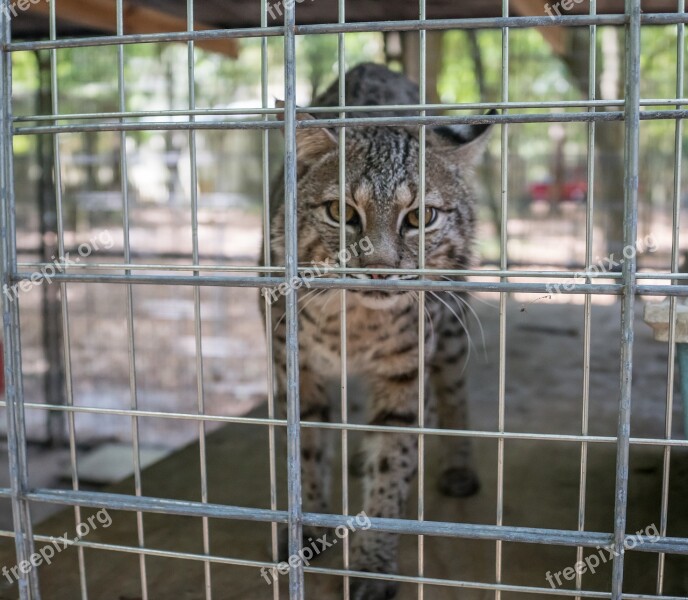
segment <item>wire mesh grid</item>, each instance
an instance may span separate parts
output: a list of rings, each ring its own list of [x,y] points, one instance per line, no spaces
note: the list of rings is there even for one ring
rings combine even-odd
[[[682,0],[674,14],[641,13],[639,0],[626,0],[625,15],[599,15],[592,0],[589,16],[511,17],[508,0],[502,0],[502,18],[427,20],[425,0],[419,0],[417,21],[347,23],[345,0],[338,0],[338,23],[296,26],[294,1],[285,3],[284,26],[268,26],[268,0],[261,0],[261,27],[194,32],[194,2],[187,0],[187,32],[138,35],[124,34],[123,0],[117,0],[117,35],[88,38],[57,39],[55,1],[50,6],[50,41],[12,42],[8,11],[3,11],[0,144],[2,185],[2,282],[10,286],[30,278],[44,263],[17,262],[13,152],[14,137],[50,134],[54,143],[55,177],[61,176],[59,133],[112,131],[120,134],[122,180],[127,181],[126,135],[130,131],[179,130],[187,132],[190,150],[193,259],[190,265],[133,264],[131,257],[128,185],[122,184],[124,264],[81,262],[53,276],[61,288],[67,403],[63,405],[28,403],[23,397],[19,305],[4,298],[3,310],[8,428],[11,487],[0,491],[12,503],[13,531],[0,531],[0,536],[14,538],[18,565],[30,559],[37,545],[51,538],[33,533],[30,504],[38,501],[73,507],[77,524],[84,506],[136,512],[137,546],[77,542],[81,598],[88,598],[85,549],[99,549],[138,555],[142,598],[156,597],[147,580],[147,558],[156,556],[203,562],[206,599],[212,598],[211,564],[274,568],[278,560],[277,524],[288,524],[290,555],[301,550],[303,526],[335,527],[346,524],[349,511],[348,478],[342,477],[342,515],[305,513],[301,501],[301,433],[304,428],[331,430],[341,435],[343,475],[348,472],[348,435],[353,432],[413,433],[419,438],[418,509],[414,519],[371,518],[371,530],[418,536],[417,577],[351,572],[348,537],[344,539],[344,569],[329,569],[299,565],[289,573],[289,599],[305,598],[304,572],[336,575],[344,580],[344,598],[350,598],[349,577],[378,578],[415,584],[419,600],[427,596],[426,585],[485,590],[499,600],[503,593],[547,594],[591,598],[671,598],[663,595],[665,554],[688,554],[688,539],[667,537],[669,469],[672,448],[688,447],[687,440],[672,438],[672,424],[676,299],[688,295],[686,276],[679,273],[679,213],[684,105],[685,14]],[[276,418],[275,398],[269,385],[268,418],[214,416],[205,413],[200,289],[204,286],[274,288],[299,276],[297,245],[297,128],[337,127],[342,148],[348,127],[410,125],[420,128],[420,214],[425,214],[425,130],[429,125],[494,123],[501,126],[501,211],[508,214],[508,147],[510,124],[566,122],[588,123],[588,201],[586,212],[586,264],[592,264],[596,124],[622,120],[625,131],[624,244],[633,246],[637,236],[640,121],[663,119],[675,121],[674,203],[671,273],[640,273],[634,256],[625,262],[623,272],[603,274],[611,283],[599,283],[591,272],[560,291],[584,297],[584,378],[580,435],[508,432],[505,428],[507,295],[512,292],[548,293],[547,281],[574,278],[568,271],[517,271],[509,268],[507,219],[502,222],[500,267],[494,271],[425,269],[425,223],[420,222],[419,264],[416,270],[329,268],[328,276],[312,281],[313,289],[341,289],[341,423],[300,422],[299,394],[298,302],[295,293],[287,294],[287,419]],[[492,292],[499,295],[499,373],[498,424],[497,431],[453,430],[426,427],[424,384],[418,386],[418,425],[413,427],[358,425],[348,420],[346,291],[374,288],[419,291],[419,340],[425,339],[425,292],[444,290]],[[615,556],[610,592],[585,591],[579,572],[575,590],[510,585],[502,582],[502,546],[505,541],[576,547],[579,562],[585,549],[608,545],[623,546],[627,536],[629,450],[633,444],[664,449],[660,539],[637,550],[658,553],[656,596],[624,593],[624,554]],[[196,132],[206,129],[256,129],[262,132],[264,227],[264,267],[201,266],[199,256]],[[193,287],[198,411],[190,413],[143,410],[138,408],[133,287],[142,284]],[[71,386],[71,353],[68,297],[69,283],[123,285],[127,291],[130,409],[75,406]],[[580,485],[576,531],[504,526],[505,441],[528,440],[575,443],[580,445]],[[411,107],[418,116],[356,118],[359,107],[345,107],[346,32],[419,31],[420,40],[420,104]],[[497,442],[497,503],[494,525],[428,521],[425,517],[425,439],[428,435],[491,439]],[[590,35],[588,99],[574,102],[511,102],[509,94],[509,31],[514,29],[553,26],[586,26]],[[427,31],[490,28],[502,31],[502,97],[499,103],[427,104]],[[268,429],[270,461],[270,509],[254,509],[209,503],[206,463],[206,425],[211,422],[254,424]],[[630,428],[634,332],[633,313],[637,295],[670,296],[669,366],[667,376],[667,417],[665,437],[632,438]],[[186,419],[198,425],[201,501],[192,503],[142,495],[138,425],[141,419]],[[261,37],[261,109],[197,110],[195,99],[194,45],[201,40]],[[127,417],[131,423],[135,478],[133,496],[80,491],[74,418],[78,413]],[[136,112],[126,110],[124,45],[172,41],[188,43],[188,110]],[[622,301],[620,396],[616,437],[589,434],[589,410],[592,300],[594,295],[617,295]],[[57,50],[95,46],[118,47],[118,112],[60,115],[57,87]],[[338,34],[339,117],[299,121],[296,100],[296,36],[327,33]],[[27,409],[65,412],[69,429],[71,490],[34,489],[29,486],[25,413]],[[445,536],[495,542],[494,583],[434,579],[425,575],[424,536]],[[640,99],[640,33],[643,24],[675,25],[678,33],[676,98]],[[52,114],[12,117],[12,53],[47,49],[51,56]],[[591,445],[614,445],[617,452],[613,532],[586,530],[587,453]],[[272,562],[212,555],[210,519],[234,519],[272,524]],[[285,156],[286,266],[270,265],[268,133],[283,126]],[[623,100],[596,99],[596,28],[605,25],[624,26],[626,39],[625,96]],[[191,516],[202,520],[203,554],[153,549],[146,544],[145,516],[151,513]],[[285,56],[284,109],[269,108],[267,43],[270,36],[283,37]],[[276,436],[286,429],[288,444],[288,510],[277,510]],[[40,599],[37,569],[22,574],[19,585],[21,599]],[[59,253],[65,252],[61,183],[55,182]],[[440,110],[499,108],[502,113],[478,116],[436,116]],[[392,273],[420,275],[419,280],[359,279],[347,275]],[[340,212],[344,215],[346,160],[340,152],[339,172]],[[426,280],[423,275],[472,276],[470,281]],[[272,354],[271,311],[265,310],[267,349]],[[528,114],[517,112],[526,108],[563,109],[568,112]],[[340,223],[340,249],[346,248],[346,223]],[[234,114],[253,115],[251,120],[231,120]],[[423,344],[419,344],[419,366],[424,368]],[[332,108],[308,108],[315,116]],[[407,104],[383,110],[409,110]],[[242,271],[259,272],[260,276],[242,275]],[[283,124],[270,118],[282,113]],[[518,280],[537,277],[537,283]],[[662,105],[663,110],[641,110]]]

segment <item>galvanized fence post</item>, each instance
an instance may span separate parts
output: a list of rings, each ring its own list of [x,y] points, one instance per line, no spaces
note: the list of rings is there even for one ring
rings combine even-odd
[[[291,289],[286,296],[287,401],[288,474],[289,556],[295,556],[302,548],[303,518],[300,445],[299,349],[298,336],[298,299],[295,290]],[[287,281],[293,281],[298,274],[297,204],[296,95],[296,37],[295,15],[296,5],[294,0],[288,0],[285,4],[284,54],[285,66],[285,102],[284,111],[285,157],[284,185],[285,191],[285,254],[286,258],[285,275]],[[290,570],[290,600],[304,600],[304,579],[303,564],[299,564]]]
[[[637,290],[637,255],[633,251],[628,258],[624,252],[623,267],[623,285],[621,323],[621,348],[619,417],[617,435],[617,451],[614,526],[614,546],[617,551],[613,564],[612,587],[612,600],[621,600],[623,591],[624,557],[623,551],[626,533],[629,469],[630,425],[632,390],[635,297]],[[637,232],[639,164],[640,91],[640,13],[640,0],[626,0],[625,10],[627,19],[625,30],[626,63],[625,68],[625,100],[624,235],[624,247],[635,247]]]
[[[28,491],[28,469],[21,359],[21,348],[19,322],[19,298],[12,290],[17,266],[14,181],[13,172],[12,73],[12,54],[7,50],[11,40],[10,13],[10,0],[0,2],[0,100],[1,104],[0,135],[0,193],[2,204],[1,216],[2,272],[2,294],[5,374],[5,393],[10,482],[17,565],[29,559],[34,550],[33,536],[29,502],[26,495]],[[32,569],[25,573],[20,569],[18,583],[21,600],[41,600],[36,569]]]

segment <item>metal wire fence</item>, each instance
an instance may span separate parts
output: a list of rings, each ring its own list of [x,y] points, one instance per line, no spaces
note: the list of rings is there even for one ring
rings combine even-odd
[[[686,276],[679,273],[679,216],[684,107],[685,14],[682,0],[674,14],[641,13],[639,0],[626,0],[625,15],[598,15],[595,0],[591,0],[589,16],[517,17],[509,15],[509,2],[504,0],[502,18],[426,20],[425,0],[419,0],[417,21],[347,23],[345,0],[338,0],[339,19],[335,24],[295,25],[295,3],[285,3],[284,25],[268,27],[267,0],[262,0],[262,27],[194,32],[194,3],[187,0],[187,32],[138,35],[124,34],[122,0],[117,0],[117,35],[87,38],[57,39],[55,1],[51,5],[49,41],[13,42],[8,14],[4,11],[2,27],[0,166],[2,197],[2,280],[8,287],[30,279],[33,272],[48,265],[38,262],[18,264],[16,243],[13,141],[18,136],[50,135],[54,141],[55,200],[60,254],[65,250],[60,175],[60,133],[119,131],[121,146],[124,258],[123,264],[88,262],[72,265],[52,278],[61,288],[67,405],[27,403],[23,395],[19,303],[4,298],[3,311],[8,429],[11,487],[0,491],[0,497],[11,499],[14,529],[0,534],[14,539],[18,564],[31,558],[37,544],[50,539],[33,533],[30,504],[44,502],[73,507],[77,524],[84,506],[136,512],[138,545],[128,546],[78,541],[81,598],[88,598],[85,549],[101,549],[138,555],[143,599],[156,597],[147,580],[147,558],[159,556],[203,562],[205,569],[205,598],[212,598],[211,564],[230,564],[254,567],[274,567],[277,561],[277,524],[288,524],[290,554],[301,549],[303,526],[346,526],[349,509],[347,476],[342,477],[342,515],[305,513],[301,504],[301,428],[337,430],[342,438],[342,473],[348,473],[348,435],[353,432],[413,432],[419,439],[418,509],[414,519],[371,518],[371,530],[418,536],[418,572],[417,577],[350,572],[346,539],[343,570],[298,566],[289,572],[289,599],[305,598],[304,572],[325,573],[344,578],[344,597],[348,597],[350,576],[386,579],[416,584],[421,599],[427,585],[486,590],[498,599],[506,592],[614,599],[651,597],[624,593],[624,554],[615,557],[610,592],[584,591],[578,575],[576,591],[511,585],[502,582],[502,546],[506,541],[575,547],[580,562],[584,549],[613,544],[621,548],[627,538],[629,451],[632,445],[654,446],[664,449],[663,494],[659,541],[636,548],[659,555],[657,598],[663,598],[664,554],[688,554],[688,539],[667,537],[669,465],[672,448],[688,447],[687,440],[672,438],[670,416],[664,438],[632,438],[630,429],[634,332],[633,314],[637,295],[671,297],[667,408],[671,416],[675,329],[676,299],[688,295]],[[675,120],[673,249],[670,272],[639,273],[634,256],[625,262],[622,274],[606,273],[602,284],[593,273],[561,290],[585,298],[583,425],[579,435],[520,433],[506,431],[506,305],[509,292],[548,293],[548,281],[574,279],[574,273],[559,271],[517,271],[510,268],[507,252],[508,232],[506,218],[501,231],[501,258],[498,270],[439,271],[425,268],[424,224],[420,228],[419,280],[357,279],[348,275],[410,272],[397,270],[329,268],[329,276],[313,280],[311,287],[341,290],[341,423],[300,422],[297,297],[287,294],[288,412],[286,420],[276,418],[275,397],[269,391],[269,418],[224,417],[205,414],[200,289],[207,286],[274,288],[298,276],[296,212],[297,169],[296,132],[298,128],[337,127],[343,148],[346,127],[412,125],[420,128],[420,215],[425,213],[425,128],[432,125],[493,123],[501,126],[501,211],[508,215],[508,142],[511,123],[582,122],[588,126],[588,190],[585,263],[592,264],[596,123],[622,120],[625,130],[625,245],[634,246],[637,237],[639,136],[641,120]],[[451,430],[426,427],[423,419],[425,402],[423,383],[418,388],[418,427],[390,427],[350,424],[347,388],[346,290],[373,288],[418,291],[422,316],[426,292],[443,290],[492,292],[500,297],[499,422],[495,431]],[[270,229],[268,143],[269,130],[285,128],[286,265],[272,266],[267,243],[264,267],[203,266],[199,260],[196,131],[204,129],[256,129],[262,131],[264,223],[266,239]],[[126,141],[127,131],[180,130],[188,132],[191,167],[193,258],[189,265],[134,265],[131,254]],[[143,284],[193,287],[198,386],[195,414],[138,409],[133,287]],[[75,406],[71,384],[68,291],[71,283],[126,286],[131,406],[126,410]],[[504,442],[525,439],[579,444],[581,477],[577,529],[567,530],[518,527],[504,525]],[[425,440],[428,435],[493,439],[497,444],[497,507],[494,526],[425,520]],[[345,107],[346,32],[418,31],[420,38],[420,105],[387,107],[383,110],[417,110],[417,116],[357,118],[358,107]],[[589,27],[589,98],[577,102],[526,103],[509,100],[509,34],[512,29],[554,26]],[[426,104],[427,31],[487,27],[502,30],[502,97],[500,103]],[[211,422],[254,424],[269,429],[271,509],[254,509],[209,503],[205,424]],[[196,109],[194,79],[194,44],[201,40],[248,37],[262,38],[262,108],[213,111]],[[142,494],[138,426],[142,418],[189,420],[197,424],[200,443],[201,501],[195,502],[148,497]],[[126,417],[131,421],[135,478],[134,495],[114,495],[80,490],[74,418],[77,413]],[[127,112],[124,45],[172,41],[188,43],[188,110]],[[596,295],[617,295],[622,302],[620,392],[617,436],[590,435],[588,411],[592,297]],[[112,46],[118,47],[118,111],[108,113],[60,114],[57,90],[57,54],[60,48]],[[339,108],[309,107],[310,113],[340,112],[339,118],[297,120],[295,43],[297,36],[333,33],[339,34]],[[32,489],[29,484],[24,420],[27,409],[65,412],[69,430],[72,490]],[[496,546],[495,583],[435,579],[425,576],[424,535],[493,541]],[[640,28],[650,24],[673,25],[678,31],[676,98],[640,99]],[[12,54],[36,50],[50,51],[52,75],[52,112],[15,119],[12,112]],[[587,450],[595,444],[617,447],[613,532],[588,531],[585,526]],[[221,557],[211,553],[209,519],[229,519],[271,523],[273,562]],[[625,97],[612,102],[596,98],[596,39],[598,26],[623,26],[626,40]],[[203,520],[203,554],[158,550],[147,545],[144,521],[147,512],[189,516]],[[285,74],[284,109],[270,108],[267,87],[267,39],[274,36],[284,38]],[[288,510],[278,510],[276,484],[276,434],[286,429],[288,444]],[[21,600],[40,599],[38,571],[33,568],[19,578]],[[498,107],[502,114],[437,116],[439,109],[471,110]],[[427,274],[471,277],[471,281],[424,281]],[[340,156],[340,198],[344,209],[346,164]],[[270,310],[265,310],[268,354],[272,353]],[[339,236],[342,249],[347,245],[343,220]],[[538,114],[518,113],[523,108],[548,109]],[[419,340],[424,340],[424,318],[419,319]],[[232,119],[235,113],[253,116],[248,120]],[[419,344],[419,362],[424,365],[423,344]],[[283,124],[270,118],[282,114]]]

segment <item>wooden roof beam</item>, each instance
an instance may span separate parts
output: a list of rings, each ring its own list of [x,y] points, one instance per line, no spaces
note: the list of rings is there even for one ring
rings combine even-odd
[[[515,9],[520,16],[548,16],[547,7],[550,7],[552,15],[556,15],[553,6],[555,4],[561,4],[561,0],[552,0],[548,3],[543,0],[510,0],[511,7]],[[569,37],[569,32],[566,27],[556,26],[537,27],[539,32],[552,48],[559,55],[564,55],[568,49]]]
[[[110,32],[116,32],[117,10],[115,0],[59,0],[56,6],[57,18],[95,29]],[[187,19],[180,18],[155,9],[140,6],[124,0],[123,7],[124,30],[125,34],[142,34],[180,32],[187,31]],[[239,44],[237,39],[198,40],[195,45],[205,50],[222,54],[235,59],[239,57]],[[33,6],[32,11],[46,15],[50,15],[50,3],[41,2]],[[195,31],[203,31],[217,28],[196,22],[194,26]]]

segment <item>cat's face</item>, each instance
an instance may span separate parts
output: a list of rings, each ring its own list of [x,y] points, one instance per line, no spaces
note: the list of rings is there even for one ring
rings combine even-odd
[[[348,131],[346,145],[346,208],[343,215],[340,210],[339,151],[338,141],[330,132],[319,129],[302,129],[297,140],[299,173],[298,180],[298,210],[299,264],[303,267],[312,265],[342,263],[343,257],[350,268],[416,269],[419,265],[420,220],[425,221],[425,267],[439,269],[466,269],[472,264],[475,222],[473,193],[470,183],[475,160],[484,144],[481,133],[464,143],[429,130],[426,143],[425,214],[419,215],[420,191],[420,146],[417,133],[405,129],[377,127]],[[377,308],[385,308],[403,296],[375,291],[359,293]],[[340,223],[346,221],[346,254],[340,253]],[[418,274],[379,276],[394,279],[418,279]],[[351,276],[366,279],[372,277],[365,273]]]

